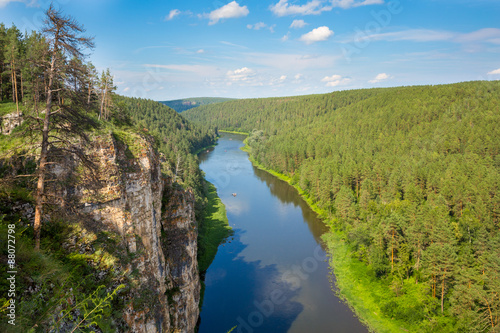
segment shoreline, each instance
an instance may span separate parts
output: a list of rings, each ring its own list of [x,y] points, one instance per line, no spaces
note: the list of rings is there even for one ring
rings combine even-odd
[[[382,312],[375,299],[380,295],[373,295],[373,291],[381,289],[384,284],[370,278],[372,272],[364,263],[351,256],[351,250],[344,240],[345,234],[341,231],[335,230],[329,220],[325,211],[312,202],[308,194],[297,185],[291,183],[291,178],[286,175],[277,172],[264,166],[254,159],[251,153],[251,148],[247,142],[247,138],[243,141],[244,145],[240,149],[248,153],[248,157],[253,166],[270,174],[286,182],[297,190],[300,196],[330,230],[321,237],[326,244],[329,258],[329,265],[335,281],[332,286],[332,291],[336,293],[351,309],[362,324],[366,326],[369,331],[383,333],[408,332],[412,330],[403,322],[380,315]],[[245,134],[238,131],[236,134]]]

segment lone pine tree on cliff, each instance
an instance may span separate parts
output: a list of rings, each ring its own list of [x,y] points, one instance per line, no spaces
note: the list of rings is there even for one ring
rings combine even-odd
[[[41,133],[40,152],[37,176],[38,177],[35,201],[35,216],[34,227],[35,249],[39,250],[42,216],[42,210],[46,196],[45,189],[46,184],[49,149],[55,149],[67,153],[72,153],[85,160],[84,153],[73,144],[75,136],[87,140],[85,129],[96,124],[86,116],[85,107],[87,100],[87,94],[84,86],[69,85],[67,81],[68,73],[78,73],[70,66],[82,62],[74,60],[84,60],[83,49],[93,49],[93,38],[82,36],[85,31],[83,27],[71,17],[63,15],[61,11],[57,10],[51,5],[46,12],[45,26],[42,32],[49,45],[49,59],[50,63],[46,64],[46,105],[45,114],[34,118],[33,133]]]

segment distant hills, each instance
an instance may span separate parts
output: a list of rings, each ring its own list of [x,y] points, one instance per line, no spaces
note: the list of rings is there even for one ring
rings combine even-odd
[[[168,106],[178,112],[182,112],[199,106],[220,103],[228,101],[235,100],[230,98],[208,97],[200,97],[196,98],[191,98],[175,100],[165,101],[159,101]]]

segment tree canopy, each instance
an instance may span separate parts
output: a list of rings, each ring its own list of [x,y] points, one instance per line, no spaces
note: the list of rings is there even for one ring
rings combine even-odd
[[[387,282],[389,299],[381,302],[386,316],[416,323],[421,331],[466,331],[483,332],[498,329],[500,313],[499,259],[500,178],[500,81],[484,81],[435,86],[422,86],[346,91],[322,95],[230,101],[222,104],[205,106],[182,112],[187,119],[222,129],[251,133],[248,140],[252,156],[265,167],[291,177],[291,182],[304,190],[311,201],[325,211],[325,217],[333,227],[343,231],[354,255],[368,266],[380,280]],[[406,295],[423,283],[427,293],[409,303]]]

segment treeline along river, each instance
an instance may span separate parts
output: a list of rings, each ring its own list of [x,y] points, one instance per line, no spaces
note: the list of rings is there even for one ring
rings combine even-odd
[[[206,287],[201,315],[200,333],[227,332],[233,327],[238,326],[233,332],[368,332],[354,315],[347,305],[337,298],[332,288],[333,276],[330,272],[321,235],[326,231],[326,227],[302,199],[294,188],[266,172],[253,167],[246,152],[240,150],[244,136],[233,134],[223,134],[215,148],[200,155],[201,167],[209,181],[216,185],[220,198],[226,206],[229,223],[234,228],[234,235],[227,239],[226,243],[220,246],[217,255],[205,276]]]

